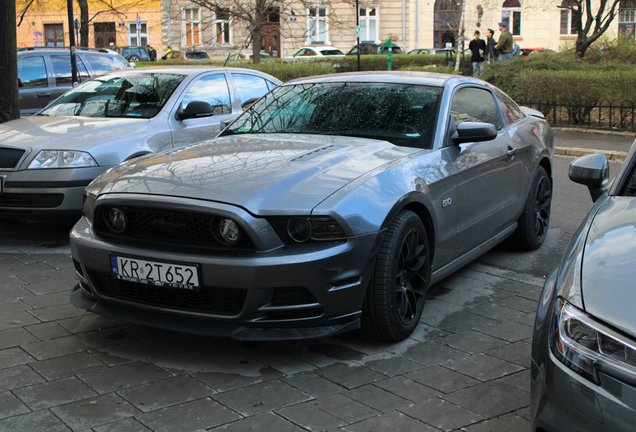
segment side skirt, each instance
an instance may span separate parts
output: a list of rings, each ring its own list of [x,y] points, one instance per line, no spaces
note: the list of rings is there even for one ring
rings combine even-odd
[[[512,234],[517,229],[517,222],[516,222],[495,236],[455,259],[443,267],[433,272],[431,279],[431,286],[474,260],[488,251]]]

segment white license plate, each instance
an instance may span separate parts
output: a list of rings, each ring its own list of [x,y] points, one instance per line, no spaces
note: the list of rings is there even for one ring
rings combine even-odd
[[[153,285],[184,289],[198,289],[200,285],[197,266],[180,264],[151,261],[135,258],[124,257],[111,255],[111,271],[116,278],[126,281]]]

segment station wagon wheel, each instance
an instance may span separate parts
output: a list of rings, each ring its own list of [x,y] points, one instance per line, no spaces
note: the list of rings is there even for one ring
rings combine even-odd
[[[140,61],[140,57],[137,55],[131,55],[126,59],[130,62],[138,62]]]
[[[552,191],[552,184],[550,178],[544,168],[539,166],[532,183],[525,205],[523,212],[518,221],[518,228],[510,239],[516,247],[521,250],[534,250],[540,247],[544,242],[548,232],[551,211]]]
[[[377,257],[372,279],[368,288],[362,315],[362,331],[367,335],[378,339],[396,341],[404,339],[410,335],[416,327],[421,317],[430,280],[430,250],[425,228],[420,218],[411,211],[401,211],[391,223],[385,234]]]

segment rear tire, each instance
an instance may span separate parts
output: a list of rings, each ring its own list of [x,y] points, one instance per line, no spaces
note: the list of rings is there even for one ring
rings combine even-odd
[[[399,341],[408,337],[418,325],[423,309],[430,280],[430,250],[425,228],[420,218],[412,211],[403,210],[394,218],[385,234],[377,257],[373,274],[369,284],[362,314],[362,331],[365,335],[378,339],[390,341]]]
[[[126,59],[130,62],[138,62],[140,61],[140,57],[137,55],[131,55]]]
[[[538,249],[543,243],[547,236],[549,225],[551,211],[552,191],[552,185],[551,180],[544,168],[539,166],[535,174],[526,202],[523,212],[518,221],[518,226],[511,239],[512,244],[519,250],[530,251]]]

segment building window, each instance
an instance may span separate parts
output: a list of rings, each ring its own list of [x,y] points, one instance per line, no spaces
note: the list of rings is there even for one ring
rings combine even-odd
[[[618,31],[619,35],[622,35],[627,37],[634,38],[635,29],[636,23],[636,0],[623,0],[620,2],[619,13],[619,26]]]
[[[521,36],[521,6],[519,0],[505,0],[502,7],[502,21],[508,22],[508,29],[513,36]]]
[[[128,24],[128,45],[135,47],[139,46],[144,47],[148,45],[147,24],[146,22],[141,22],[139,29],[136,22],[132,22]]]
[[[224,8],[216,12],[216,17],[214,26],[216,34],[216,40],[217,44],[227,45],[231,43],[230,30],[230,9]]]
[[[200,9],[196,8],[197,9],[184,9],[184,26],[183,30],[184,38],[184,45],[188,46],[192,46],[199,45],[200,37]]]
[[[308,25],[309,43],[326,43],[328,40],[328,16],[326,7],[318,7],[314,8],[310,8],[308,11],[309,20]]]
[[[64,47],[64,35],[63,24],[44,24],[45,46],[50,47]]]
[[[573,14],[571,9],[560,9],[561,13],[561,17],[560,34],[563,36],[570,36],[577,35],[576,27],[573,18]],[[572,7],[577,5],[573,0],[563,0],[561,7]]]
[[[360,7],[359,12],[360,38],[361,42],[374,42],[379,41],[378,30],[378,20],[377,7]]]

